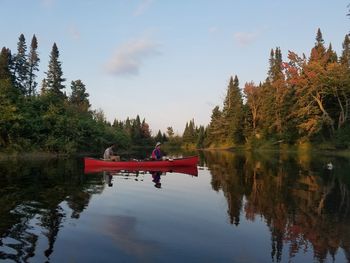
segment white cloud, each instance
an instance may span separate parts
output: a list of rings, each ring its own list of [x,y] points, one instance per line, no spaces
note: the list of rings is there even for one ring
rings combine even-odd
[[[108,62],[106,66],[108,72],[115,75],[138,75],[140,68],[145,60],[149,58],[160,54],[159,50],[159,44],[156,43],[146,38],[141,38],[126,43],[122,45],[117,49],[115,53]]]
[[[133,16],[139,16],[143,14],[150,6],[153,2],[153,0],[140,0],[140,2],[134,11]]]
[[[68,29],[70,36],[75,40],[80,40],[81,35],[80,32],[76,26],[72,25],[68,28]]]
[[[257,39],[260,34],[256,32],[238,32],[234,34],[234,39],[237,41],[239,45],[243,46],[247,46],[252,43]]]

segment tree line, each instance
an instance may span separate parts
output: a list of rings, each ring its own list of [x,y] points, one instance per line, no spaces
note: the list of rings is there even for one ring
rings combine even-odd
[[[304,54],[300,55],[292,51],[288,51],[288,61],[283,61],[280,47],[271,50],[269,61],[269,68],[265,81],[258,84],[250,82],[244,84],[244,88],[240,90],[238,77],[236,76],[230,78],[226,94],[222,107],[216,106],[212,111],[210,124],[206,127],[197,127],[192,120],[186,126],[183,135],[184,142],[195,144],[199,147],[231,147],[242,145],[253,147],[258,147],[267,142],[271,144],[285,143],[293,145],[306,142],[315,143],[325,143],[338,148],[350,148],[350,119],[349,115],[350,97],[350,38],[346,34],[342,46],[342,51],[339,56],[334,50],[331,43],[326,47],[320,28],[318,29],[315,44],[312,48],[308,57]]]
[[[63,75],[62,64],[59,57],[60,53],[55,42],[50,53],[48,67],[44,78],[38,87],[37,76],[39,69],[38,40],[34,34],[28,49],[25,38],[22,33],[18,40],[16,53],[13,54],[9,48],[3,47],[0,53],[0,151],[44,151],[62,153],[91,152],[101,152],[109,143],[117,143],[121,148],[128,149],[134,145],[140,145],[145,146],[154,144],[154,139],[151,134],[148,124],[137,115],[135,119],[128,118],[124,121],[115,120],[111,123],[107,121],[102,110],[92,110],[85,84],[80,79],[71,81],[70,86],[71,92],[67,96],[65,80]]]

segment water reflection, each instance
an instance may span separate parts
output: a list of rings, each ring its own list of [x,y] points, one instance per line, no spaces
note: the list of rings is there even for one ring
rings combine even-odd
[[[161,188],[161,184],[160,179],[161,181],[161,175],[166,175],[166,172],[158,171],[141,171],[141,174],[140,171],[122,171],[118,170],[116,171],[104,171],[103,173],[104,181],[108,186],[109,187],[113,187],[113,177],[125,179],[129,179],[134,178],[135,181],[139,181],[139,178],[140,174],[145,175],[151,175],[152,181],[153,182],[155,187],[157,188]],[[144,181],[143,177],[140,181]]]
[[[314,258],[319,262],[326,261],[328,254],[334,259],[338,249],[342,249],[348,261],[350,261],[350,195],[349,178],[346,174],[350,167],[348,160],[339,158],[333,161],[335,169],[325,169],[325,164],[329,163],[328,157],[312,157],[305,155],[294,156],[290,155],[280,155],[269,153],[262,155],[248,153],[244,154],[205,152],[205,160],[212,174],[212,188],[216,191],[222,191],[227,201],[230,223],[238,226],[243,216],[250,222],[262,217],[266,223],[271,234],[271,259],[275,262],[281,262],[283,250],[287,250],[289,261],[298,254],[313,250]]]
[[[92,194],[101,193],[104,188],[104,184],[97,178],[92,176],[87,181],[82,175],[82,167],[75,161],[52,160],[50,161],[33,161],[35,162],[8,161],[5,163],[0,163],[0,260],[11,260],[17,262],[26,262],[35,255],[36,248],[40,240],[44,237],[47,241],[43,251],[47,261],[49,260],[62,222],[67,216],[78,219],[81,213],[87,206]],[[64,203],[69,209],[64,208]]]
[[[103,257],[100,261],[151,261],[165,262],[170,254],[174,262],[179,262],[195,254],[197,261],[210,261],[208,257],[217,257],[220,250],[221,259],[233,258],[235,251],[246,238],[244,227],[261,221],[260,235],[268,235],[269,248],[256,253],[254,240],[247,241],[253,254],[264,259],[269,255],[268,262],[308,261],[302,257],[312,252],[313,261],[326,262],[334,258],[338,262],[340,252],[350,262],[350,178],[348,174],[350,163],[346,158],[297,154],[258,153],[201,152],[200,165],[208,167],[199,170],[199,177],[191,177],[183,174],[198,176],[198,168],[182,168],[175,171],[92,171],[86,176],[81,160],[61,160],[0,163],[0,259],[15,262],[61,262],[68,259],[60,251],[71,251],[78,261],[94,261],[95,257]],[[97,246],[99,251],[109,251],[102,255],[93,254]],[[222,216],[222,199],[227,205]],[[70,228],[74,222],[82,228]],[[81,246],[82,250],[77,251],[76,246]],[[329,162],[333,169],[327,169]]]

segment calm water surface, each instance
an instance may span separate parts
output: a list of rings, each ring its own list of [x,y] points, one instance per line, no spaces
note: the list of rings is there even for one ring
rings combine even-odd
[[[135,175],[131,173],[101,173],[84,174],[82,160],[10,161],[0,161],[0,261],[5,262],[350,262],[350,163],[348,159],[325,156],[266,154],[245,154],[208,152],[200,154],[201,159],[198,169],[198,176],[178,173],[166,173],[157,178],[148,173]],[[335,168],[330,171],[324,168],[327,162],[332,162]]]

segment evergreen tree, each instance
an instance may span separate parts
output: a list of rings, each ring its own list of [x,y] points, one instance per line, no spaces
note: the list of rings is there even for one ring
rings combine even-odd
[[[60,98],[64,98],[65,96],[63,92],[61,91],[66,87],[62,84],[65,80],[65,78],[63,78],[63,74],[61,66],[61,62],[59,60],[59,51],[56,44],[54,42],[50,56],[49,67],[48,65],[48,70],[46,73],[46,79],[47,85],[51,93],[52,93]]]
[[[243,118],[243,104],[242,95],[239,88],[239,81],[237,76],[235,76],[234,79],[231,77],[228,85],[227,94],[224,102],[223,115],[224,127],[223,133],[225,134],[226,140],[230,145],[234,144],[238,144],[242,142],[243,138],[243,132],[242,128]]]
[[[282,78],[283,78],[282,65],[282,55],[281,51],[279,47],[277,47],[274,52],[273,48],[272,50],[271,50],[269,62],[270,66],[268,73],[268,77],[270,82],[273,82]]]
[[[187,142],[188,140],[189,134],[189,130],[188,123],[187,121],[185,127],[182,137],[184,142]]]
[[[141,142],[141,123],[139,115],[138,114],[136,118],[132,123],[131,135],[132,141],[136,144],[140,144]]]
[[[224,129],[222,112],[220,110],[219,106],[216,106],[212,111],[211,119],[208,130],[207,144],[208,146],[212,145],[216,145],[222,142],[224,135]]]
[[[28,95],[31,96],[35,95],[36,91],[37,82],[35,81],[36,77],[35,71],[36,73],[39,69],[38,67],[40,59],[37,52],[38,44],[37,39],[35,35],[33,35],[32,39],[29,53],[28,58],[28,72],[29,70],[28,77],[28,85],[27,89],[28,91]]]
[[[14,67],[15,85],[23,95],[24,95],[28,94],[28,90],[26,90],[27,83],[28,79],[28,66],[27,57],[26,53],[27,49],[25,38],[23,34],[21,34],[19,38],[19,40],[17,44],[17,53],[14,58]]]
[[[141,138],[145,139],[149,139],[151,138],[151,134],[148,123],[147,124],[144,118],[141,124]]]
[[[335,63],[339,60],[338,59],[336,52],[334,51],[333,50],[331,43],[330,43],[325,55],[326,55],[327,60],[327,64],[331,63]]]
[[[168,141],[168,138],[164,132],[162,136],[162,141],[163,143]]]
[[[71,87],[72,93],[69,99],[70,102],[77,107],[80,111],[85,112],[89,110],[90,104],[88,99],[89,95],[86,91],[86,90],[85,86],[81,80],[71,81]]]
[[[161,132],[160,129],[155,137],[155,141],[157,142],[161,142],[162,144],[163,140],[163,137]]]
[[[325,50],[323,37],[320,29],[318,28],[317,32],[315,45],[313,49],[311,50],[310,61],[310,62],[314,61],[317,62],[321,62],[321,64],[324,64],[328,61],[325,61],[325,54],[326,50]]]
[[[268,78],[271,83],[272,82],[277,80],[283,78],[282,65],[282,55],[281,51],[279,47],[278,46],[275,50],[271,49],[269,63],[270,67],[269,65]]]
[[[348,35],[345,35],[344,41],[342,45],[343,48],[341,58],[340,56],[340,60],[341,64],[346,65],[349,69],[350,67],[350,39]]]
[[[4,47],[3,47],[0,53],[0,79],[5,80],[5,79],[9,80],[13,80],[13,79],[10,68],[11,66],[11,52],[8,48]]]
[[[124,128],[126,133],[129,137],[131,137],[132,129],[131,122],[128,116],[127,119],[126,119]]]
[[[204,126],[200,126],[199,128],[198,137],[196,145],[197,148],[203,148],[204,146],[205,134],[205,130]]]
[[[195,125],[193,118],[189,123],[186,123],[185,129],[183,133],[183,142],[186,143],[196,143],[197,137],[197,129]]]

